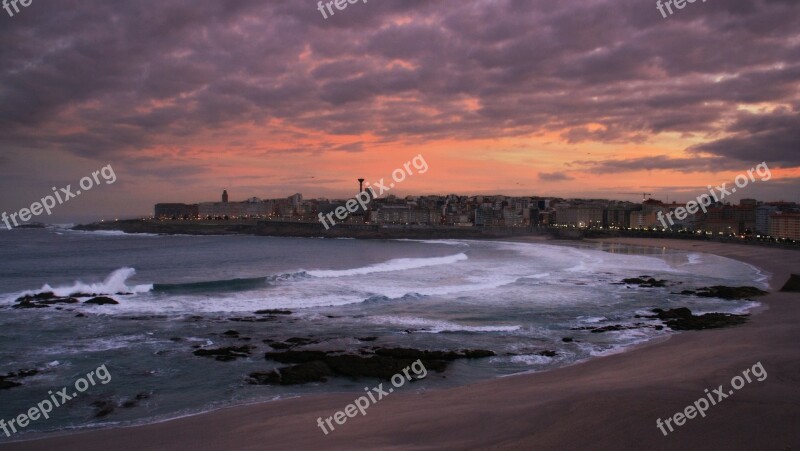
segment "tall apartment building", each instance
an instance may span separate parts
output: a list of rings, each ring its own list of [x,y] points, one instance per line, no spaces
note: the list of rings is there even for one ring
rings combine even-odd
[[[769,235],[773,237],[782,238],[787,238],[795,240],[800,240],[800,213],[785,213],[775,213],[770,216]]]

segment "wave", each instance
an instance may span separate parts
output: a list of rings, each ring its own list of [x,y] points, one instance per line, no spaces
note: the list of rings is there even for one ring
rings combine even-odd
[[[344,277],[382,272],[390,272],[421,268],[426,267],[451,264],[468,259],[467,255],[462,253],[452,255],[443,257],[417,258],[402,258],[389,260],[385,262],[363,267],[344,270],[319,270],[307,271],[307,274],[315,277],[324,278]]]
[[[153,288],[153,284],[143,284],[130,286],[126,285],[126,281],[136,273],[134,268],[125,267],[113,271],[103,282],[95,283],[85,283],[80,281],[76,281],[70,286],[61,286],[53,287],[48,284],[43,285],[41,289],[37,290],[23,292],[21,295],[32,295],[45,292],[53,292],[55,295],[64,297],[80,293],[112,294],[121,293],[142,293],[151,291]]]
[[[251,278],[240,278],[195,282],[172,284],[156,284],[152,287],[154,292],[163,293],[178,293],[187,294],[201,292],[216,292],[247,291],[266,287],[271,285],[275,282],[308,278],[308,273],[300,272]]]
[[[432,320],[423,318],[413,317],[379,316],[369,318],[378,323],[393,325],[411,329],[415,329],[415,332],[428,333],[465,332],[513,332],[521,329],[521,325],[502,325],[480,326],[468,326],[442,320]]]
[[[418,293],[408,293],[400,297],[393,298],[388,296],[382,295],[375,295],[371,296],[363,301],[365,304],[382,303],[386,302],[395,301],[418,300],[424,298],[428,296]]]
[[[96,230],[92,231],[72,229],[68,228],[55,227],[52,229],[66,231],[74,234],[78,234],[95,236],[118,237],[161,237],[162,235],[150,233],[130,233],[122,231],[116,230]]]

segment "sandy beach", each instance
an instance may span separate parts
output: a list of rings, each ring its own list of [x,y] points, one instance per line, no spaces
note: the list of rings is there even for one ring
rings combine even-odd
[[[326,436],[315,424],[318,417],[326,418],[353,401],[354,394],[328,394],[225,409],[191,417],[142,426],[92,431],[0,445],[0,450],[126,450],[373,449],[766,449],[783,450],[800,448],[800,324],[800,293],[778,293],[791,273],[800,273],[800,252],[763,247],[677,240],[616,239],[603,241],[709,253],[744,261],[772,274],[770,295],[757,299],[766,306],[743,326],[714,330],[685,332],[629,351],[546,372],[505,377],[451,389],[423,393],[399,392],[371,407],[366,416],[356,416]],[[763,382],[752,381],[706,412],[706,418],[693,418],[665,437],[656,426],[656,419],[670,417],[720,385],[729,387],[731,379],[760,361],[768,376]]]

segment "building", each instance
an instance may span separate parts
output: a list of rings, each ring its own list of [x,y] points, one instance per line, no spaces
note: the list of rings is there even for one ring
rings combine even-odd
[[[191,219],[199,216],[198,204],[168,203],[160,203],[155,205],[154,210],[154,217],[158,219]]]
[[[609,228],[621,228],[625,229],[630,227],[630,214],[633,208],[620,205],[612,205],[604,210],[603,223],[603,227]]]
[[[737,206],[727,205],[722,206],[708,209],[703,222],[702,228],[713,233],[736,234],[752,233],[755,229],[756,205],[741,205]]]
[[[785,213],[775,213],[770,216],[769,225],[769,235],[776,238],[787,238],[795,240],[800,240],[800,213]]]
[[[556,225],[567,226],[572,226],[581,228],[594,227],[599,227],[603,226],[604,208],[598,205],[579,205],[577,206],[570,206],[566,208],[558,208],[555,213]]]
[[[418,224],[431,225],[439,223],[440,215],[436,210],[412,208],[410,205],[382,205],[378,211],[378,221],[382,223],[391,224]]]
[[[226,218],[265,217],[271,215],[274,209],[272,201],[264,201],[256,197],[240,202],[230,202],[227,190],[223,190],[221,198],[222,202],[204,202],[197,204],[198,213],[201,218]]]
[[[770,217],[778,211],[777,206],[767,205],[758,205],[755,210],[755,233],[761,235],[770,235]]]

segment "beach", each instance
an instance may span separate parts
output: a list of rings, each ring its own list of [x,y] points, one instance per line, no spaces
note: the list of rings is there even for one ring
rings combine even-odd
[[[587,449],[636,448],[663,449],[790,449],[800,446],[800,363],[799,293],[778,292],[791,273],[800,273],[800,252],[762,247],[691,241],[622,238],[603,241],[638,246],[653,246],[713,254],[743,261],[770,273],[770,294],[757,300],[764,305],[742,326],[712,330],[684,332],[617,354],[597,358],[555,370],[497,378],[460,387],[416,393],[398,391],[369,409],[366,416],[356,416],[326,435],[317,426],[317,417],[327,418],[353,401],[353,393],[319,395],[223,409],[208,413],[142,426],[97,430],[0,445],[1,450],[28,450],[161,449],[165,450],[260,449]],[[728,386],[732,378],[760,361],[768,376],[764,381],[749,383],[707,411],[705,418],[695,417],[664,437],[655,420],[672,416],[720,385]]]

